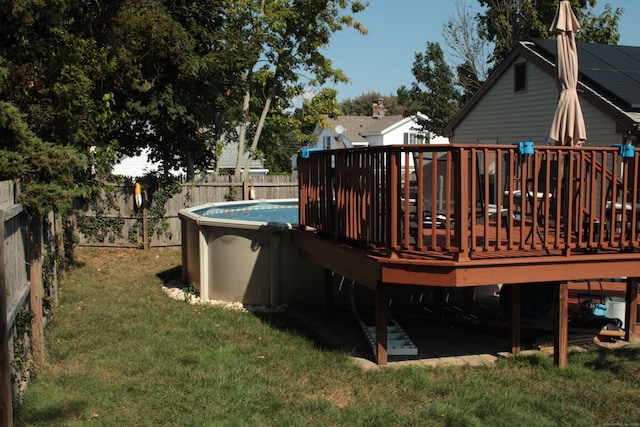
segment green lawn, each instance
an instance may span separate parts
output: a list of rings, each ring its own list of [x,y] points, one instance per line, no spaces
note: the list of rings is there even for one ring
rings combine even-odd
[[[636,347],[571,354],[568,369],[555,368],[550,357],[541,355],[501,360],[497,364],[478,367],[421,367],[387,368],[365,371],[355,365],[347,355],[321,347],[290,324],[285,314],[257,315],[208,306],[195,306],[166,297],[161,284],[180,276],[180,249],[126,250],[82,249],[76,252],[77,266],[63,281],[59,306],[45,332],[48,359],[29,386],[23,406],[14,413],[15,425],[61,426],[78,425],[137,426],[474,426],[636,425],[640,420],[640,349]]]

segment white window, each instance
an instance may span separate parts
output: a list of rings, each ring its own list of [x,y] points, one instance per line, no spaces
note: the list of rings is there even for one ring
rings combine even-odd
[[[431,139],[431,134],[427,132],[424,134],[413,132],[404,133],[404,144],[428,144]]]
[[[324,136],[323,139],[323,147],[321,147],[325,150],[331,149],[331,137],[329,136]]]

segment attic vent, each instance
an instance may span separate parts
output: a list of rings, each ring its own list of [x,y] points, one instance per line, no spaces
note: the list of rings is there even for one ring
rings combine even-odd
[[[514,69],[514,92],[522,92],[527,90],[527,66],[526,62],[515,64]]]

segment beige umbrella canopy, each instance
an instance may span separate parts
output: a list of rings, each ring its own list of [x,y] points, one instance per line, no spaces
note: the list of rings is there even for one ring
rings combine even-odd
[[[571,7],[569,0],[561,0],[558,7],[553,23],[549,30],[557,35],[556,74],[556,81],[560,94],[549,136],[559,145],[581,145],[587,138],[584,120],[577,92],[578,72],[578,58],[575,37],[575,33],[580,29],[580,25]]]

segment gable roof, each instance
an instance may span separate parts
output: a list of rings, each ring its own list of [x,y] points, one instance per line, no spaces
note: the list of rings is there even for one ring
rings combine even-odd
[[[578,86],[584,97],[606,111],[627,129],[640,130],[640,47],[587,43],[578,43],[579,73]],[[496,69],[482,86],[462,108],[445,128],[443,133],[449,137],[455,128],[518,58],[523,57],[530,61],[555,78],[556,40],[535,39],[531,41],[521,41],[501,64]]]
[[[218,160],[220,169],[235,169],[238,156],[238,147],[239,143],[236,141],[228,141],[223,145],[222,151]],[[260,169],[264,167],[262,159],[256,158],[252,158],[250,165],[250,169]],[[243,169],[250,155],[249,151],[245,151],[242,157],[242,165]]]
[[[396,124],[404,119],[402,115],[393,115],[377,118],[370,116],[342,116],[329,120],[332,136],[339,137],[335,130],[336,126],[341,125],[344,129],[344,136],[352,142],[365,142],[366,138],[362,135],[379,134],[388,128]]]

